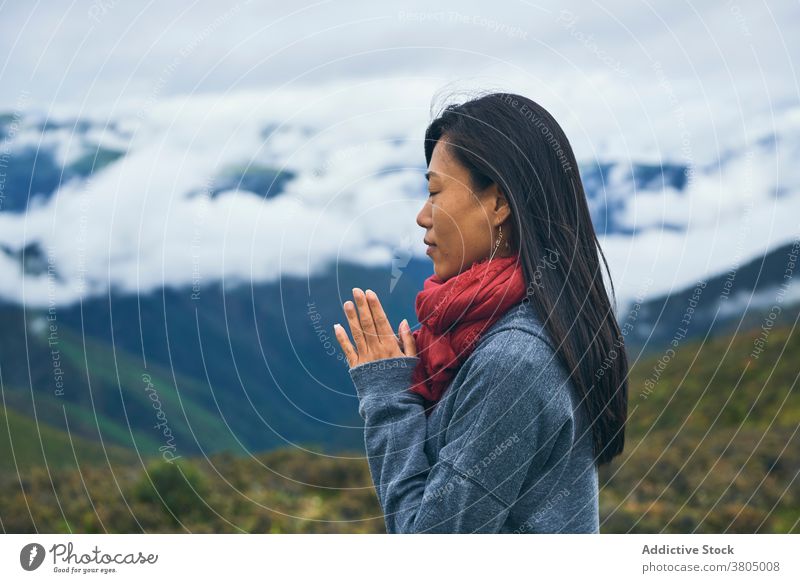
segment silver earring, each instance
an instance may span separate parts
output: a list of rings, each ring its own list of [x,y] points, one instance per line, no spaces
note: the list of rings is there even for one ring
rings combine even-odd
[[[490,260],[492,260],[496,252],[500,245],[502,238],[502,225],[499,225],[499,231],[498,238],[495,244],[494,248],[490,257]],[[506,243],[506,246],[508,246],[508,243]]]

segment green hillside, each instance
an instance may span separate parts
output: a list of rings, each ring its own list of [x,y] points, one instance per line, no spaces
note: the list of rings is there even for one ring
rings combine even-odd
[[[3,400],[10,410],[97,445],[104,444],[139,452],[142,457],[159,456],[163,447],[173,445],[176,455],[199,453],[201,439],[204,449],[212,451],[240,449],[224,419],[212,413],[214,406],[210,391],[200,383],[151,363],[146,370],[127,352],[86,336],[82,337],[62,324],[58,326],[57,358],[52,356],[45,335],[28,335],[27,343],[13,342],[5,335],[7,342],[0,345],[4,363]],[[31,362],[30,372],[18,363]],[[62,387],[56,386],[56,379],[62,383]]]
[[[0,414],[0,471],[3,475],[29,472],[35,467],[68,468],[75,468],[87,463],[96,463],[108,457],[109,461],[116,464],[132,463],[136,458],[135,451],[112,445],[103,446],[76,435],[72,435],[42,422],[36,423],[34,419],[16,412],[7,407]]]
[[[800,488],[796,487],[800,462],[800,408],[796,392],[800,336],[789,327],[772,329],[765,349],[757,359],[750,356],[759,331],[740,332],[737,336],[681,343],[662,366],[657,355],[638,361],[633,353],[625,453],[601,471],[601,531],[609,533],[725,533],[800,533]],[[146,467],[119,459],[110,464],[81,464],[81,469],[33,468],[23,475],[23,490],[16,475],[4,470],[0,475],[0,517],[5,532],[384,532],[381,513],[362,451],[326,456],[318,446],[306,443],[254,456],[234,456],[227,452],[181,460],[176,464],[152,462]],[[32,441],[31,428],[12,413],[12,435],[19,431],[23,441]],[[18,450],[15,437],[15,454],[36,459],[36,447]],[[64,441],[57,433],[47,432],[47,442]]]
[[[791,326],[773,328],[767,337],[766,349],[755,358],[753,350],[762,330],[756,328],[730,336],[678,345],[675,354],[652,356],[633,365],[630,378],[629,413],[625,453],[602,471],[601,508],[606,532],[800,532],[800,488],[797,480],[800,469],[800,401],[798,389],[800,334]]]

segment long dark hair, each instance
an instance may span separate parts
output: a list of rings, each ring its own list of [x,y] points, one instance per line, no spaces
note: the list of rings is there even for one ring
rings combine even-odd
[[[599,259],[601,255],[614,294],[610,273],[592,223],[583,186],[572,149],[561,127],[543,107],[523,96],[505,93],[490,93],[459,104],[449,105],[431,122],[425,133],[425,156],[429,166],[435,145],[443,136],[456,160],[469,170],[473,189],[479,192],[495,182],[508,199],[515,227],[512,248],[519,253],[529,290],[526,296],[543,322],[560,360],[566,368],[589,415],[596,459],[599,465],[609,462],[623,450],[625,422],[627,418],[628,364],[623,339],[604,284]]]

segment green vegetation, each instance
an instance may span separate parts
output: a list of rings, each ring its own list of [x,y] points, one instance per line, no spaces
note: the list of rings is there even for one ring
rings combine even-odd
[[[4,411],[0,411],[0,471],[4,474],[14,473],[18,470],[23,473],[37,467],[48,467],[52,468],[75,467],[76,457],[81,463],[88,460],[103,460],[107,455],[112,462],[121,463],[132,463],[136,458],[135,453],[128,449],[106,444],[105,451],[103,446],[76,435],[67,433],[40,421],[38,424],[31,418],[6,407]]]
[[[795,355],[800,354],[800,334],[788,327],[775,327],[767,338],[767,349],[756,358],[751,357],[760,329],[678,346],[669,361],[659,365],[660,354],[635,364],[630,375],[629,410],[625,452],[601,472],[601,529],[605,532],[677,533],[694,532],[788,533],[800,531],[800,483],[800,403],[797,384],[800,373]]]
[[[196,520],[207,521],[211,516],[210,507],[204,503],[209,494],[208,481],[193,464],[178,459],[170,462],[162,460],[151,462],[133,489],[133,498],[138,501],[158,506],[178,525],[187,520]]]
[[[800,461],[800,410],[796,389],[800,336],[787,327],[775,328],[758,360],[750,356],[758,331],[679,345],[663,367],[658,364],[659,354],[633,364],[630,382],[629,417],[624,454],[601,471],[601,528],[602,532],[800,533],[800,489],[797,482]],[[40,422],[39,429],[47,449],[47,467],[43,466],[36,424],[9,409],[1,431],[0,516],[5,532],[307,532],[384,532],[384,524],[363,452],[340,452],[335,458],[312,452],[320,449],[307,443],[242,458],[225,452],[167,462],[158,457],[125,456],[125,449],[107,450],[110,462],[97,444],[72,436],[78,455],[74,457],[65,434]],[[13,436],[16,460],[28,459],[18,474],[9,460],[8,432]]]
[[[8,409],[31,420],[38,419],[40,424],[96,445],[96,451],[101,452],[102,444],[129,452],[128,459],[136,459],[135,450],[143,457],[160,455],[160,448],[171,442],[176,443],[177,453],[198,454],[197,436],[201,437],[207,451],[236,450],[237,443],[223,419],[213,414],[207,403],[209,390],[195,380],[154,365],[144,370],[133,355],[88,336],[83,337],[61,324],[58,328],[58,366],[65,382],[63,394],[59,395],[54,381],[53,362],[45,333],[28,335],[28,357],[24,353],[25,343],[0,345],[3,361],[11,365],[27,361],[36,364],[32,369],[34,391],[19,389],[26,381],[24,367],[4,369],[4,402]],[[163,411],[173,440],[164,435],[163,430],[154,428],[159,422],[157,406]],[[2,459],[0,468],[8,468],[10,462]],[[102,456],[87,456],[88,459],[99,460]],[[15,372],[24,376],[13,377]]]
[[[342,454],[339,458],[324,458],[297,450],[278,450],[250,458],[239,458],[223,452],[206,459],[180,460],[172,464],[159,459],[140,464],[82,465],[80,473],[75,469],[34,468],[20,477],[4,472],[0,481],[0,516],[5,531],[14,533],[181,532],[206,533],[269,533],[384,532],[384,523],[370,479],[368,468],[359,453]]]

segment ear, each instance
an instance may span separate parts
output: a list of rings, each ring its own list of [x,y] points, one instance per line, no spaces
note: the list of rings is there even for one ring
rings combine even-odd
[[[495,226],[504,223],[511,213],[510,205],[502,189],[496,183],[492,183],[487,189],[486,193],[488,205],[488,209],[491,213],[492,221]]]

